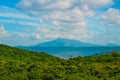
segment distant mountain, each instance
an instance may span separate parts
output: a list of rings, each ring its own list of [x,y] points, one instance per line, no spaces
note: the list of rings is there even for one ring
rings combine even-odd
[[[50,41],[41,43],[34,45],[30,46],[26,46],[26,48],[30,47],[34,48],[32,47],[120,47],[120,45],[114,44],[101,45],[89,43],[83,42],[77,40],[69,39],[60,38]],[[25,46],[18,46],[16,47],[23,48],[24,47],[25,49]]]
[[[87,56],[92,55],[96,53],[108,52],[114,50],[118,50],[118,51],[120,50],[119,47],[113,47],[112,45],[112,47],[109,45],[103,45],[105,46],[101,45],[93,44],[79,41],[70,39],[57,38],[59,39],[55,39],[55,40],[42,43],[30,46],[18,46],[18,48],[29,50],[31,51],[44,52],[48,53],[52,55],[64,58],[69,58],[71,56],[79,56],[77,55],[83,56]]]
[[[120,47],[120,45],[114,44],[108,44],[105,46],[112,47]]]
[[[31,46],[34,47],[95,47],[100,46],[100,45],[88,43],[83,42],[75,40],[69,39],[58,38],[58,39],[51,41],[42,43],[35,45]]]

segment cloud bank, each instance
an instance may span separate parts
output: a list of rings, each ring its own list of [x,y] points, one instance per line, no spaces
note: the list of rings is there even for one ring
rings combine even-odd
[[[101,44],[106,43],[104,44],[111,43],[119,43],[120,38],[118,37],[120,33],[120,13],[119,9],[116,8],[112,6],[116,4],[115,0],[20,0],[20,1],[17,5],[17,9],[16,9],[0,6],[0,23],[8,24],[4,27],[7,28],[8,28],[11,33],[15,34],[10,37],[5,39],[7,40],[10,38],[11,41],[15,35],[19,37],[14,38],[17,42],[15,44],[18,42],[19,43],[25,44],[26,43],[28,44],[33,43],[50,40],[57,38],[65,38],[74,39],[87,42],[93,43],[97,43]],[[11,32],[15,30],[12,30],[7,27],[7,25],[11,26],[11,24],[15,24],[13,25],[16,26],[17,30],[20,29],[18,32]],[[24,40],[25,38],[24,42],[22,41],[17,41],[18,40],[23,38]],[[2,34],[4,30],[7,32],[4,28],[1,32]],[[100,39],[104,39],[103,41]]]
[[[86,20],[87,17],[93,17],[95,14],[94,10],[100,9],[104,7],[106,7],[106,8],[114,4],[112,0],[98,0],[100,1],[93,0],[89,1],[89,0],[56,0],[21,0],[18,5],[19,8],[27,12],[28,12],[34,16],[39,16],[40,20],[41,23],[45,23],[48,25],[39,26],[39,30],[36,36],[35,34],[34,36],[37,37],[41,36],[43,38],[58,38],[56,37],[70,38],[79,40],[83,40],[83,41],[87,40],[88,34],[87,25],[88,27]],[[45,26],[47,27],[42,27]]]

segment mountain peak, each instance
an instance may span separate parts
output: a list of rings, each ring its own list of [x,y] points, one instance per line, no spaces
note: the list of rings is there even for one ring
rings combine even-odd
[[[78,41],[76,40],[70,39],[62,38],[58,38],[52,41]]]
[[[60,38],[58,38],[52,41],[46,42],[39,44],[33,46],[37,47],[89,47],[98,46],[98,45],[87,43],[76,40],[70,39]]]

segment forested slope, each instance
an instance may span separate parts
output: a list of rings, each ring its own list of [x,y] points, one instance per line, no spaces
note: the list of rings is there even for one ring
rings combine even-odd
[[[49,55],[43,52],[39,53],[15,48],[0,44],[0,80],[119,80],[120,78],[120,54],[116,51],[111,52],[111,54],[110,55],[106,54],[103,54],[98,56],[94,56],[80,57],[80,56],[72,58],[66,60],[55,57],[51,55]]]

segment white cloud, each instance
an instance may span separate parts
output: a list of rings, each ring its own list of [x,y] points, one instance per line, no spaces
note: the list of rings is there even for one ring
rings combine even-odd
[[[75,6],[81,6],[86,5],[91,8],[95,9],[99,8],[108,7],[114,4],[113,0],[89,0],[91,1],[87,0],[58,0],[60,1],[56,0],[21,0],[19,4],[18,3],[18,7],[21,7],[22,9],[37,10],[47,10],[51,9],[56,10],[61,10],[59,9],[63,10],[71,8]]]
[[[26,19],[33,19],[31,18],[30,17],[26,15],[22,15],[17,13],[11,13],[7,12],[9,13],[2,13],[4,12],[0,13],[0,17],[9,17],[13,18]]]
[[[103,45],[110,44],[119,44],[120,40],[119,36],[118,38],[119,34],[114,32],[113,33],[109,33],[105,34],[104,33],[96,34],[91,34],[89,37],[88,42],[96,44],[96,43],[99,44],[103,44],[101,45],[105,44]],[[102,39],[102,40],[101,41],[101,39]]]
[[[61,9],[65,10],[63,9],[67,9],[71,7],[73,2],[75,1],[73,0],[58,0],[60,1],[56,0],[21,0],[21,2],[17,5],[20,7],[24,9],[37,10],[41,10],[45,9],[46,10],[53,9],[57,9],[57,10]]]
[[[87,35],[87,30],[86,28],[87,24],[85,20],[85,16],[86,16],[83,12],[78,6],[74,6],[74,5],[76,1],[72,0],[59,0],[61,1],[55,0],[28,0],[31,5],[28,6],[30,7],[27,7],[23,5],[27,5],[27,1],[26,3],[25,0],[21,0],[21,2],[17,5],[20,7],[24,10],[27,10],[28,12],[32,12],[34,16],[35,15],[40,16],[40,23],[41,21],[44,25],[44,21],[47,25],[48,23],[50,24],[45,27],[41,27],[41,25],[38,32],[42,37],[43,38],[53,38],[62,37],[69,38],[67,37],[74,38],[78,36],[79,36],[79,38],[79,39],[83,40],[82,38],[84,36]],[[80,32],[84,34],[82,35],[77,34],[75,33],[80,33]],[[76,30],[76,26],[77,28],[79,30]],[[65,30],[65,32],[61,31],[64,30]],[[48,28],[51,27],[53,28]],[[73,31],[75,32],[70,32]],[[68,34],[69,32],[69,36]],[[80,35],[81,36],[82,36],[81,38]],[[84,39],[85,41],[85,38]]]
[[[40,23],[38,18],[33,16],[31,16],[26,13],[13,8],[6,7],[2,6],[0,6],[0,14],[1,20],[0,18],[0,23],[3,23],[8,24],[6,23],[15,24],[25,25],[34,26],[39,26],[39,22]]]
[[[113,35],[113,37],[106,37],[109,36],[105,33],[104,32],[106,30],[103,26],[103,29],[105,29],[102,34],[99,27],[100,27],[97,23],[96,17],[95,15],[97,10],[104,8],[108,8],[112,5],[114,4],[113,0],[21,0],[19,4],[18,3],[18,8],[22,9],[22,11],[15,9],[4,7],[0,7],[0,17],[10,18],[8,19],[0,19],[0,22],[5,23],[25,25],[33,26],[37,26],[38,28],[35,27],[30,29],[30,28],[26,30],[26,32],[12,36],[11,38],[10,36],[10,41],[15,43],[16,44],[22,43],[23,44],[30,44],[37,43],[41,41],[53,39],[61,37],[62,38],[67,38],[79,40],[83,41],[90,40],[88,39],[93,40],[90,42],[103,43],[108,42],[114,38],[116,38],[116,39],[118,43],[120,39],[117,38],[119,36],[114,37],[116,34]],[[118,10],[111,8],[108,11],[102,15],[102,21],[104,21],[104,24],[107,24],[107,26],[114,25],[120,25],[120,21],[119,17],[120,13]],[[94,19],[95,22],[94,23],[90,23],[90,26],[96,27],[94,29],[95,32],[91,32],[92,38],[88,38],[90,37],[88,29],[89,29],[88,26],[89,26],[86,20],[90,18]],[[7,34],[9,34],[4,28],[0,27],[0,35],[4,36]],[[6,41],[7,42],[9,40],[9,38],[7,38]],[[101,38],[105,39],[104,41],[102,40],[101,42]],[[110,33],[116,33],[112,31],[111,31]],[[97,15],[97,19],[99,16],[100,15]],[[28,14],[25,13],[28,12]],[[22,38],[22,42],[21,40]]]
[[[79,0],[80,4],[84,6],[85,5],[87,5],[89,8],[93,9],[97,9],[105,7],[109,7],[114,4],[113,0]]]
[[[55,38],[59,37],[70,38],[74,39],[81,40],[85,41],[88,37],[87,21],[85,20],[89,17],[94,17],[96,8],[97,9],[100,9],[105,7],[106,8],[107,8],[114,4],[113,0],[21,0],[19,4],[18,5],[19,8],[30,13],[35,16],[39,17],[40,23],[43,25],[40,25],[36,32],[38,35],[36,36],[40,35],[43,38]]]
[[[0,6],[0,17],[6,17],[13,18],[24,19],[33,20],[37,20],[33,17],[32,17],[27,14],[20,11],[16,9],[2,6]]]
[[[34,26],[39,26],[40,25],[39,22],[35,21],[37,22],[33,21],[22,20],[14,19],[0,19],[0,23],[11,24],[17,24],[21,25]]]
[[[4,28],[3,26],[0,26],[0,38],[7,37],[10,35]]]
[[[53,27],[39,26],[41,27],[37,27],[39,28],[35,30],[37,31],[32,31],[35,32],[41,36],[42,38],[41,37],[42,40],[49,39],[49,40],[57,38],[65,38],[74,39],[78,40],[85,41],[88,36],[86,36],[87,34],[87,32],[84,26],[78,27],[72,27],[74,26],[70,27],[60,27],[62,26]]]
[[[43,18],[44,22],[45,20],[50,21],[52,21],[54,24],[61,25],[63,24],[61,23],[65,24],[63,23],[67,24],[71,24],[75,25],[74,24],[83,22],[86,23],[84,20],[84,15],[82,11],[77,7],[75,7],[75,8],[71,10],[67,10],[63,12],[64,11],[56,11],[49,13],[51,14],[45,15],[42,17],[40,18]],[[75,26],[73,26],[73,27],[74,27]]]
[[[105,12],[105,13],[101,15],[102,19],[102,22],[108,26],[112,26],[117,27],[115,26],[120,26],[120,11],[118,9],[110,8]]]
[[[42,38],[38,33],[34,33],[33,36],[35,39],[41,39]]]
[[[71,0],[58,0],[60,1],[57,0],[56,1],[51,3],[52,4],[48,4],[45,8],[44,6],[44,9],[58,9],[56,10],[62,9],[66,9],[70,8],[73,1]]]
[[[119,33],[120,35],[120,26],[119,28],[120,24],[120,11],[118,9],[110,8],[109,9],[101,13],[101,14],[95,17],[99,18],[99,21],[95,20],[93,20],[93,22],[91,21],[90,25],[92,25],[92,27],[88,28],[92,30],[89,30],[89,33],[90,35],[88,39],[88,42],[95,43],[104,44],[111,43],[115,44],[119,44],[120,40]],[[101,40],[102,39],[104,40]]]

